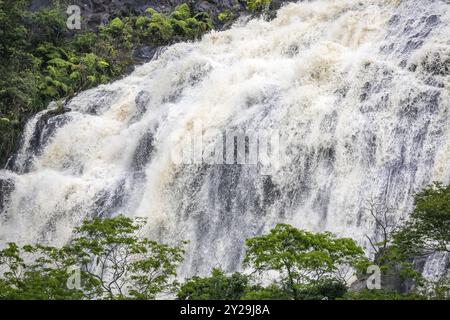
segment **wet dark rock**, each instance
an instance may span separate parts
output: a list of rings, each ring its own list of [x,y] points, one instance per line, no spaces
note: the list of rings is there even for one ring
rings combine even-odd
[[[432,114],[436,112],[439,106],[440,91],[426,91],[424,92],[411,92],[411,94],[400,102],[399,110],[399,114],[403,117],[413,120],[417,119],[421,114]]]
[[[426,21],[426,25],[429,27],[433,27],[437,26],[440,22],[440,18],[436,15],[431,15],[425,19]]]
[[[435,77],[429,77],[424,80],[424,82],[425,84],[431,86],[439,88],[444,88],[445,86],[444,82],[440,79],[436,79]]]
[[[239,195],[239,191],[237,187],[239,182],[240,177],[242,170],[242,165],[223,165],[221,168],[221,172],[219,186],[218,198],[220,205],[220,207],[224,208],[225,212],[230,212],[236,205],[236,199]],[[225,218],[229,218],[230,215],[225,215],[224,219]]]
[[[138,120],[144,114],[147,112],[147,109],[151,101],[151,96],[149,92],[145,91],[140,91],[137,95],[135,99],[135,103],[137,110],[137,114],[136,119],[132,119],[134,120]]]
[[[269,176],[264,176],[263,178],[262,176],[263,184],[263,208],[266,208],[275,203],[281,196],[281,191],[275,183],[274,185],[272,178]]]
[[[7,164],[7,169],[22,173],[26,173],[30,171],[32,167],[33,158],[41,154],[43,149],[57,130],[70,121],[70,117],[66,113],[72,110],[64,108],[50,110],[41,116],[40,117],[37,122],[27,150],[26,149],[27,158],[20,168],[16,162],[17,157],[13,156]]]
[[[370,93],[371,87],[371,82],[365,82],[361,90],[362,92],[360,96],[360,100],[361,102],[365,101]]]
[[[245,1],[239,0],[226,0],[222,1],[216,0],[75,0],[70,3],[80,6],[83,19],[84,28],[95,30],[106,23],[114,17],[118,17],[132,15],[143,14],[147,8],[151,7],[161,12],[167,13],[172,11],[177,6],[183,3],[188,3],[194,13],[202,11],[206,12],[212,17],[217,17],[222,12],[226,10],[231,10],[239,12],[245,11]],[[50,7],[53,1],[47,0],[32,0],[30,7],[31,10],[37,10],[43,7]]]
[[[414,40],[410,39],[406,44],[406,45],[403,50],[403,53],[409,53],[419,48],[423,45],[424,41],[422,40]]]
[[[411,64],[408,68],[409,71],[414,72],[417,70],[417,65],[415,64]]]
[[[2,213],[6,206],[9,200],[9,198],[11,194],[14,189],[14,181],[11,179],[6,179],[0,178],[0,214]]]
[[[381,283],[380,283],[382,291],[393,292],[399,292],[405,294],[411,292],[415,285],[414,281],[410,280],[405,280],[402,274],[402,267],[399,265],[395,265],[387,268],[385,267],[382,272],[380,277]],[[356,281],[353,282],[350,286],[350,291],[358,292],[366,290],[368,283],[370,274],[361,274]],[[419,257],[411,260],[410,262],[412,262],[415,270],[419,272],[423,272],[423,267],[428,257]],[[375,261],[379,261],[381,254],[379,253],[375,255]]]
[[[158,47],[143,46],[134,50],[132,54],[132,57],[134,64],[142,64],[150,61],[154,59],[155,58],[157,58],[163,47]]]
[[[59,110],[51,111],[43,115],[39,120],[37,125],[37,129],[35,132],[35,136],[32,144],[37,148],[43,147],[53,135],[56,131],[59,128],[68,122],[70,118],[64,114],[70,111],[68,108],[63,110]]]
[[[152,132],[147,132],[140,140],[135,152],[133,156],[132,165],[133,169],[139,174],[145,167],[149,163],[154,152],[154,137]]]
[[[389,19],[388,24],[391,25],[399,25],[397,24],[401,21],[401,17],[397,14],[395,14]]]
[[[422,68],[427,72],[433,75],[445,76],[450,75],[450,53],[444,54],[440,52],[433,52],[426,56],[425,58],[421,63]]]
[[[88,100],[87,105],[83,107],[86,113],[93,115],[100,115],[102,112],[105,106],[111,105],[111,104],[117,97],[118,93],[111,90],[102,89],[100,90],[95,90]]]
[[[318,190],[316,195],[313,201],[313,207],[316,213],[320,216],[320,220],[323,227],[326,223],[329,210],[330,200],[330,192],[329,188],[325,188],[322,190]]]

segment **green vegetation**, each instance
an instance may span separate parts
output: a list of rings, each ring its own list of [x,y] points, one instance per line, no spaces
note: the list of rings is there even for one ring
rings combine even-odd
[[[17,149],[20,134],[26,120],[33,114],[47,107],[49,101],[69,99],[78,92],[110,81],[124,74],[128,67],[133,63],[132,56],[133,49],[144,45],[149,46],[167,45],[176,41],[195,40],[213,27],[210,17],[204,12],[193,14],[186,4],[179,5],[171,14],[163,14],[149,8],[144,16],[115,17],[105,26],[94,32],[88,31],[70,32],[66,25],[67,14],[61,9],[44,9],[37,12],[27,12],[28,0],[0,0],[0,36],[2,40],[0,44],[0,165],[4,164],[9,156]]]
[[[339,288],[344,281],[337,272],[343,267],[355,267],[365,261],[363,248],[358,247],[354,240],[346,238],[336,238],[332,233],[320,233],[316,234],[297,229],[291,226],[280,224],[267,235],[247,240],[247,253],[243,264],[259,272],[276,271],[280,276],[280,287],[285,292],[289,292],[293,300],[311,296],[320,295],[321,288]]]
[[[142,219],[133,220],[122,216],[108,219],[97,218],[83,222],[74,232],[72,239],[62,248],[39,245],[28,245],[21,247],[14,243],[8,244],[0,253],[0,299],[134,299],[145,300],[171,296],[181,300],[295,300],[396,300],[449,299],[450,281],[446,275],[435,281],[426,281],[414,268],[411,260],[419,254],[438,252],[448,252],[448,227],[449,220],[450,196],[450,187],[436,184],[416,195],[416,207],[410,218],[386,233],[381,242],[372,244],[380,247],[373,262],[365,257],[362,249],[350,238],[338,238],[330,233],[312,233],[280,223],[267,234],[249,239],[243,265],[243,273],[236,272],[230,275],[219,269],[213,269],[210,276],[188,278],[181,285],[177,281],[177,268],[183,260],[185,242],[172,246],[158,243],[142,236],[146,221]],[[365,281],[364,273],[367,266],[375,263],[380,266],[382,277],[398,276],[415,284],[408,293],[382,286],[382,290],[350,289],[347,280],[354,275],[361,277],[361,281]],[[386,227],[383,221],[377,214],[373,214],[379,223]],[[384,209],[384,217],[388,217]]]
[[[411,215],[409,220],[405,222],[403,226],[393,234],[394,241],[402,253],[409,256],[434,253],[437,252],[450,252],[450,186],[444,186],[440,184],[434,184],[415,196],[415,208]]]
[[[180,300],[238,300],[242,299],[248,289],[250,282],[250,278],[247,276],[240,273],[235,273],[230,276],[225,275],[223,271],[219,269],[214,269],[210,277],[203,278],[199,277],[194,277],[188,280],[181,286],[176,298]]]
[[[272,2],[272,0],[247,0],[247,9],[251,12],[255,13],[262,12],[268,9],[270,5]]]
[[[428,281],[422,278],[420,274],[412,268],[411,261],[416,257],[438,253],[450,253],[450,186],[445,186],[439,183],[435,183],[416,195],[415,200],[415,208],[407,221],[403,222],[392,234],[392,244],[387,253],[394,252],[394,257],[393,261],[397,261],[401,268],[403,278],[413,279],[416,283],[418,287],[418,291],[425,294],[430,298],[435,299],[449,299],[450,295],[450,277],[443,275],[438,279],[434,281]],[[388,254],[386,260],[390,259]]]
[[[235,19],[235,14],[229,10],[227,10],[222,12],[218,15],[218,20],[223,23],[227,23]]]
[[[0,168],[4,165],[9,157],[17,150],[21,133],[27,119],[37,112],[46,108],[50,101],[57,101],[63,111],[64,103],[78,92],[109,82],[123,75],[133,63],[132,54],[134,49],[144,46],[161,46],[180,41],[189,41],[197,39],[215,26],[207,12],[192,12],[189,6],[185,3],[178,6],[170,13],[161,13],[149,7],[142,16],[115,16],[104,26],[94,31],[90,30],[70,31],[66,25],[67,15],[61,1],[54,1],[53,9],[43,9],[34,13],[27,10],[30,0],[0,0],[0,85]],[[271,0],[247,0],[247,9],[254,14],[264,13],[271,4]],[[237,14],[228,10],[218,14],[217,20],[224,24],[229,24],[237,18]]]
[[[0,287],[0,299],[141,299],[154,299],[157,294],[174,292],[177,284],[174,280],[176,269],[182,258],[184,252],[182,248],[183,244],[173,247],[157,243],[148,239],[137,237],[144,226],[144,220],[133,220],[120,216],[110,219],[94,219],[90,221],[85,221],[80,227],[76,229],[74,237],[66,246],[59,248],[36,245],[20,247],[12,243],[0,252],[0,266],[1,270]],[[78,286],[74,271],[79,270],[79,280]]]

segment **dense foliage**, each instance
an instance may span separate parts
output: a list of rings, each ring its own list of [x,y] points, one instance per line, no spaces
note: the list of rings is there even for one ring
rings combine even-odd
[[[450,279],[449,266],[444,266],[448,270],[437,279],[424,279],[416,263],[417,259],[425,259],[434,254],[448,254],[450,247],[450,187],[437,183],[429,186],[415,196],[415,207],[409,218],[394,225],[388,223],[389,217],[384,219],[376,218],[377,226],[382,230],[383,238],[381,242],[371,243],[378,248],[374,261],[381,269],[383,279],[396,278],[406,285],[407,282],[411,286],[409,295],[402,294],[391,288],[386,294],[385,299],[400,299],[413,298],[448,299],[450,295]],[[372,296],[378,299],[382,296],[382,292],[365,292],[362,296],[368,298]]]
[[[185,3],[178,6],[170,13],[161,13],[149,7],[144,15],[124,16],[113,17],[107,24],[95,30],[69,30],[66,24],[68,16],[65,11],[70,2],[63,0],[53,1],[53,7],[33,12],[27,10],[31,0],[0,0],[0,166],[4,165],[13,152],[17,150],[21,133],[26,121],[30,116],[47,107],[49,101],[57,101],[58,111],[63,112],[63,102],[83,90],[106,83],[123,75],[134,62],[132,58],[134,50],[143,46],[155,47],[167,45],[179,41],[195,40],[214,27],[212,20],[206,12],[192,12],[189,6]],[[247,10],[253,14],[259,14],[268,10],[272,0],[247,0]],[[238,13],[228,10],[219,14],[215,19],[224,25],[228,25],[238,17]]]
[[[0,252],[0,299],[7,299],[154,299],[158,294],[171,293],[176,289],[176,268],[181,261],[184,253],[182,248],[183,244],[173,247],[161,244],[139,236],[145,224],[143,220],[133,220],[121,216],[110,219],[95,219],[85,222],[75,230],[73,239],[66,245],[60,248],[37,245],[20,247],[12,242]]]
[[[143,16],[116,17],[97,31],[70,31],[66,25],[67,15],[61,6],[30,13],[27,9],[29,0],[0,0],[0,165],[5,163],[6,159],[17,148],[18,140],[24,123],[29,116],[46,107],[50,101],[68,99],[78,92],[110,81],[124,74],[129,66],[133,63],[132,54],[134,49],[144,45],[155,47],[178,41],[195,39],[214,27],[210,18],[206,12],[192,13],[188,5],[182,4],[169,14],[163,14],[149,8]]]
[[[338,286],[345,281],[345,276],[338,273],[348,267],[356,267],[365,260],[363,249],[358,246],[354,240],[346,238],[337,238],[332,234],[327,232],[314,234],[306,231],[300,230],[288,225],[280,224],[271,230],[269,234],[247,240],[247,252],[244,264],[259,272],[276,271],[280,276],[280,284],[284,291],[289,292],[294,300],[311,294],[311,287],[316,288],[322,286]]]
[[[250,277],[240,273],[235,273],[228,277],[221,269],[214,269],[212,272],[210,277],[200,278],[202,277],[194,277],[186,281],[181,287],[176,297],[180,300],[239,300],[243,298],[250,284]]]

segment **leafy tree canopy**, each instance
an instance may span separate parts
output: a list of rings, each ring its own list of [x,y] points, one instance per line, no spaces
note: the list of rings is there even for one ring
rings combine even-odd
[[[121,216],[109,219],[103,219],[97,218],[84,222],[80,227],[76,228],[74,238],[66,246],[59,248],[37,245],[33,246],[28,245],[21,248],[14,243],[10,243],[7,248],[0,251],[0,265],[1,269],[0,286],[0,298],[9,299],[155,299],[158,294],[170,293],[175,290],[177,284],[174,280],[177,267],[182,260],[184,252],[182,245],[173,247],[158,243],[142,236],[141,234],[146,221],[138,219],[134,220]],[[78,286],[68,286],[75,269],[79,269],[79,282]]]
[[[416,195],[415,200],[415,208],[410,217],[397,231],[394,235],[394,243],[404,252],[409,255],[417,255],[428,254],[436,252],[450,252],[450,186],[444,186],[441,184],[435,183]]]
[[[316,234],[298,229],[286,224],[279,224],[266,235],[246,240],[247,250],[244,264],[260,272],[275,271],[279,273],[284,286],[293,294],[294,299],[300,299],[300,289],[324,279],[340,278],[339,272],[345,267],[355,267],[365,261],[364,252],[352,239],[344,238],[339,238],[328,232]]]

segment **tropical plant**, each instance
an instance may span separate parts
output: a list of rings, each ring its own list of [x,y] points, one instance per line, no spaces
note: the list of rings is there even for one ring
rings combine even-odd
[[[148,299],[154,299],[157,295],[173,292],[176,288],[177,283],[174,278],[178,264],[182,261],[184,252],[182,248],[183,243],[174,247],[162,244],[140,236],[140,232],[145,225],[145,221],[141,219],[134,220],[121,216],[108,219],[96,218],[83,222],[81,226],[75,229],[74,238],[66,245],[60,248],[38,245],[28,245],[21,247],[11,242],[0,254],[0,298],[5,299]],[[74,275],[73,270],[78,270],[78,285],[69,286]]]
[[[349,267],[357,267],[365,261],[364,252],[351,238],[339,238],[328,232],[316,234],[298,229],[286,224],[279,224],[266,235],[253,238],[246,240],[247,250],[243,265],[253,269],[258,272],[274,271],[279,273],[282,287],[291,293],[294,299],[301,299],[301,291],[311,285],[317,284],[324,279],[336,279],[336,281],[345,281],[344,276],[339,272]]]

